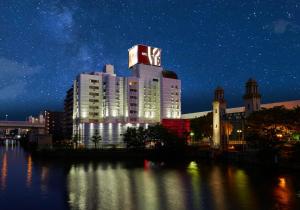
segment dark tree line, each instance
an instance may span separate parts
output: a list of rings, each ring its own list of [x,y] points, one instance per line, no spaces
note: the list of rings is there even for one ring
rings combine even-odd
[[[186,142],[185,139],[178,138],[178,137],[167,130],[166,128],[159,124],[151,126],[150,126],[146,129],[142,127],[135,128],[133,127],[128,127],[125,133],[123,134],[124,140],[128,148],[145,148],[146,146],[158,148],[162,148],[179,147],[185,145]]]
[[[246,120],[246,140],[251,144],[255,144],[256,146],[263,147],[271,146],[275,144],[289,140],[293,140],[296,135],[300,133],[300,106],[293,109],[287,109],[282,106],[278,106],[268,109],[263,109],[259,111],[252,113]]]
[[[192,119],[190,121],[191,125],[191,131],[193,132],[194,136],[194,140],[202,140],[203,138],[207,138],[211,139],[212,135],[212,131],[213,117],[212,112],[211,112],[206,115],[201,117]]]

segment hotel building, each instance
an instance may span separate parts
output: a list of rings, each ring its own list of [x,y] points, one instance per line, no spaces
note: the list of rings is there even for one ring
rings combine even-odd
[[[129,49],[129,68],[133,75],[126,77],[117,76],[113,65],[106,64],[101,72],[82,73],[77,76],[67,94],[65,101],[65,117],[66,125],[70,124],[71,114],[72,116],[72,135],[78,134],[85,145],[91,145],[90,139],[97,128],[102,138],[104,144],[122,144],[122,135],[128,126],[143,126],[147,127],[150,124],[160,123],[164,119],[181,119],[181,82],[175,73],[164,69],[161,65],[161,49],[143,45],[137,45]]]

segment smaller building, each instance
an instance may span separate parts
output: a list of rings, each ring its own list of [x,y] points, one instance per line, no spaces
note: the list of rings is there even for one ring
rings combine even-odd
[[[171,133],[176,135],[177,137],[188,140],[189,139],[190,129],[190,120],[186,119],[162,119],[161,125],[162,124],[163,128],[164,127],[171,132]]]
[[[59,141],[63,140],[64,135],[63,134],[63,128],[64,116],[64,112],[46,110],[45,112],[44,110],[45,126],[46,134],[48,134],[52,135],[53,141]]]
[[[73,124],[73,106],[74,108],[73,100],[73,96],[74,92],[73,91],[73,87],[71,87],[67,92],[64,102],[64,107],[63,124],[63,131],[64,139],[70,140],[71,138],[72,140]]]

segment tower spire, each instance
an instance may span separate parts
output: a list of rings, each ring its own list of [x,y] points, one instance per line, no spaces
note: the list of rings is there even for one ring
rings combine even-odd
[[[222,141],[221,143],[222,133],[222,122],[224,118],[226,111],[226,102],[224,96],[224,89],[220,87],[217,87],[215,90],[214,95],[214,99],[212,104],[213,106],[213,147],[216,149],[220,149],[221,147]]]
[[[261,96],[258,89],[258,85],[256,81],[254,79],[250,78],[246,83],[245,88],[245,93],[243,97],[244,98],[245,112],[246,116],[249,116],[252,112],[260,110],[261,102]]]

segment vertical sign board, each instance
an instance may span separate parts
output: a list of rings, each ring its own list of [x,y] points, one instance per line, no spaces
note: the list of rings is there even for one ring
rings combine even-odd
[[[138,63],[147,64],[145,65],[161,66],[161,50],[162,49],[149,46],[141,45],[136,45],[129,49],[129,68]]]

